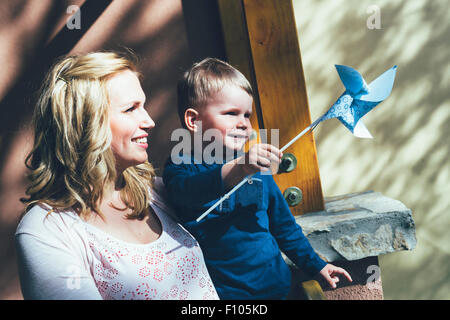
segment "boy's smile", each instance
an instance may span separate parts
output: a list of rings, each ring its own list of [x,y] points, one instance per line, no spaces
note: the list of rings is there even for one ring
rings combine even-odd
[[[232,84],[226,84],[221,90],[211,95],[206,101],[198,110],[199,113],[197,121],[202,121],[202,128],[203,132],[209,129],[214,129],[219,130],[222,136],[222,141],[225,148],[236,151],[240,151],[243,147],[245,143],[249,138],[252,128],[250,121],[252,110],[253,99],[248,93],[239,87]]]

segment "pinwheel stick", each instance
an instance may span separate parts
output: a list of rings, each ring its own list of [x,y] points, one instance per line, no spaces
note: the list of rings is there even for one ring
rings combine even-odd
[[[229,198],[230,195],[232,194],[247,182],[251,177],[252,176],[247,176],[238,184],[234,187],[228,192],[218,201],[200,216],[195,220],[198,222],[200,221],[224,201]],[[322,121],[324,116],[322,116],[306,128],[295,137],[289,141],[286,145],[281,148],[280,151],[283,152],[295,142],[299,139],[310,130],[312,130]]]
[[[280,151],[283,152],[295,142],[299,139],[310,130],[312,130],[322,121],[323,117],[323,116],[321,117],[315,121],[301,132],[295,137],[289,141],[286,145],[281,148]]]
[[[219,205],[224,201],[229,198],[230,195],[232,194],[248,181],[251,176],[248,176],[243,179],[243,180],[227,193],[217,202],[206,211],[200,216],[196,219],[197,222],[201,221],[201,220]]]

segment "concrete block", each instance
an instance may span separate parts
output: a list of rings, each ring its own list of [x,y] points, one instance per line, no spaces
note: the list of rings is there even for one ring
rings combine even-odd
[[[338,260],[352,261],[397,251],[414,249],[416,245],[415,226],[411,211],[402,202],[387,197],[378,192],[368,191],[370,192],[357,193],[334,197],[325,198],[325,210],[296,217],[296,221],[302,228],[314,249],[325,261],[332,262]]]
[[[322,287],[326,298],[330,300],[379,300],[383,299],[381,276],[378,261],[378,255],[404,250],[413,250],[416,245],[415,226],[411,211],[399,201],[387,197],[377,192],[370,191],[341,196],[325,198],[325,210],[296,217],[296,221],[302,228],[314,249],[323,259],[347,270],[353,278],[353,282],[349,282],[342,277],[337,289],[332,290],[318,274],[315,278]],[[291,297],[296,298],[295,294],[300,282],[310,279],[286,257],[285,258],[293,272],[293,284]]]

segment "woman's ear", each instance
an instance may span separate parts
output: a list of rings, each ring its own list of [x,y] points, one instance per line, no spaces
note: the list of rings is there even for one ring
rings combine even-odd
[[[184,115],[184,121],[186,126],[188,130],[192,132],[196,132],[197,128],[197,126],[195,122],[199,120],[199,112],[192,108],[187,108]]]

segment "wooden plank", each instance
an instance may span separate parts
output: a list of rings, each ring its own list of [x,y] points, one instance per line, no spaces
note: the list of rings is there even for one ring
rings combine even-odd
[[[250,79],[255,90],[255,107],[257,111],[259,128],[269,129],[279,129],[279,146],[281,147],[311,123],[307,94],[293,9],[291,0],[242,0],[236,1],[218,0],[228,60],[235,65]],[[282,192],[287,188],[293,186],[299,187],[303,193],[303,200],[301,204],[290,208],[293,214],[298,215],[308,212],[324,210],[324,205],[314,137],[310,132],[285,151],[295,154],[298,162],[297,168],[291,172],[278,175],[274,177]]]
[[[262,119],[259,103],[259,96],[257,92],[257,88],[250,48],[243,7],[241,0],[217,0],[218,5],[226,51],[227,61],[243,73],[250,82],[254,91],[254,111],[251,118],[252,127],[258,131],[260,127],[263,128]]]
[[[244,8],[254,68],[264,125],[266,129],[280,129],[280,146],[282,146],[311,123],[311,119],[296,27],[292,4],[292,0],[243,0]],[[308,133],[286,151],[292,153],[297,157],[298,165],[294,171],[276,176],[275,180],[282,191],[287,187],[296,186],[302,190],[304,199],[301,204],[291,209],[295,215],[307,212],[324,210],[324,204],[315,144],[313,133]]]

